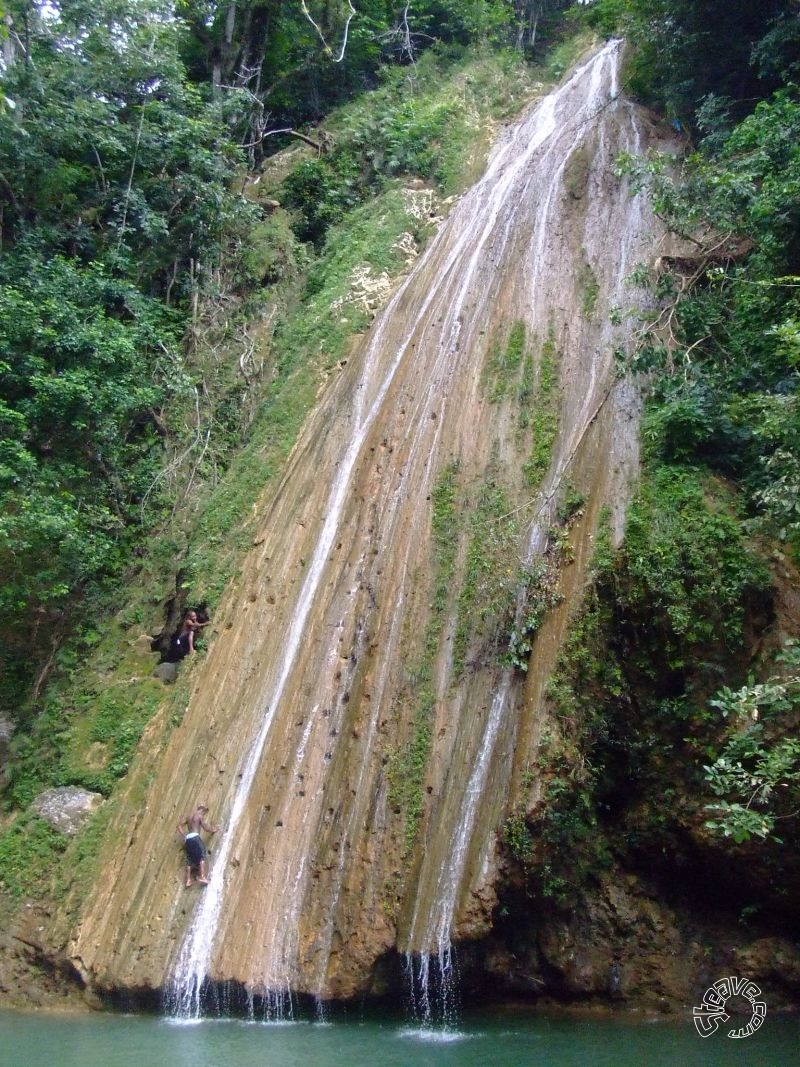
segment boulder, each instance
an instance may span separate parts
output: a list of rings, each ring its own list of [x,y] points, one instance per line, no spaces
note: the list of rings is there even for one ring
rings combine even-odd
[[[178,674],[179,663],[169,662],[164,662],[160,663],[153,669],[152,676],[158,678],[165,684],[171,684],[175,682]]]
[[[73,786],[52,788],[38,795],[29,808],[56,829],[69,836],[75,835],[88,819],[100,806],[104,799],[101,794]]]

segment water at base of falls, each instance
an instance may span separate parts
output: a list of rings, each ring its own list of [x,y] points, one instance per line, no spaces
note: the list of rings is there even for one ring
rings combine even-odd
[[[690,1008],[673,1017],[566,1017],[523,1009],[489,1013],[466,1013],[459,1034],[411,1029],[382,1014],[326,1025],[300,1023],[264,1025],[247,1020],[201,1021],[187,1025],[178,1021],[98,1012],[88,1013],[0,1012],[0,1067],[109,1067],[141,1067],[141,1063],[182,1067],[219,1067],[225,1063],[237,1067],[370,1067],[396,1065],[408,1067],[522,1067],[583,1067],[602,1064],[617,1067],[673,1067],[677,1064],[717,1067],[746,1062],[749,1067],[775,1067],[796,1062],[800,1031],[800,1018],[774,1012],[763,1027],[745,1042],[734,1042],[719,1034],[704,1042],[692,1026]]]
[[[329,1005],[318,998],[300,998],[289,989],[254,992],[235,982],[215,982],[207,979],[184,987],[173,983],[165,989],[162,998],[162,1010],[165,1015],[184,1022],[198,1021],[209,1018],[244,1018],[256,1022],[274,1023],[289,1022],[312,1018],[321,1023],[328,1021]],[[449,944],[438,953],[406,953],[403,957],[403,977],[406,993],[406,1014],[410,1024],[422,1030],[457,1033],[461,1014],[461,1001],[457,950]]]
[[[408,1009],[410,1021],[422,1028],[449,1031],[457,1031],[460,1015],[460,990],[456,952],[451,945],[438,954],[420,953],[407,953],[404,958],[404,968],[409,1000]]]
[[[259,1022],[294,1022],[301,1014],[313,1016],[320,1022],[325,1021],[325,1007],[322,1002],[314,1001],[301,1009],[300,1001],[289,989],[254,992],[235,982],[215,982],[206,980],[199,984],[193,983],[188,986],[171,985],[166,988],[162,1000],[162,1009],[165,1015],[184,1021],[200,1020],[204,1018],[240,1017]]]

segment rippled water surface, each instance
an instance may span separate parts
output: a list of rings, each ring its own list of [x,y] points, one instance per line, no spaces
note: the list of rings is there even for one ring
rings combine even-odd
[[[4,1013],[0,1013],[0,1067],[169,1067],[384,1067],[620,1067],[730,1067],[739,1063],[751,1067],[780,1067],[800,1062],[800,1018],[768,1016],[760,1031],[743,1040],[729,1040],[721,1030],[705,1040],[696,1033],[688,1013],[686,1019],[644,1022],[549,1017],[513,1012],[490,1016],[467,1015],[458,1030],[424,1030],[395,1021],[354,1018],[330,1023],[308,1022],[265,1023],[227,1020],[184,1023],[151,1017],[98,1015],[74,1016]]]

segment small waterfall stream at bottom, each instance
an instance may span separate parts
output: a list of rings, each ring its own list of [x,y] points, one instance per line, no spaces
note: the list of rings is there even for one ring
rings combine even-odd
[[[446,1032],[457,1032],[460,1018],[460,989],[458,969],[457,950],[449,944],[436,954],[424,953],[407,953],[404,958],[404,968],[409,997],[408,1011],[410,1022],[424,1030],[440,1030]]]
[[[482,798],[508,704],[512,683],[512,671],[506,670],[493,700],[476,761],[462,797],[456,834],[448,862],[440,867],[437,878],[435,903],[424,918],[416,909],[411,928],[411,942],[432,945],[433,951],[409,951],[405,953],[405,968],[412,1018],[425,1028],[436,1027],[451,1030],[457,1028],[460,1002],[457,951],[451,939],[460,888],[474,829],[478,806]],[[524,609],[521,596],[517,606],[517,615]]]

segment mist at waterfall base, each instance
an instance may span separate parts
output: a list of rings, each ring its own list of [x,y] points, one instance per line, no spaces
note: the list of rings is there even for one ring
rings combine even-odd
[[[722,1028],[708,1039],[700,1038],[692,1023],[690,1007],[684,1017],[633,1022],[628,1019],[557,1017],[511,1011],[464,1017],[458,1032],[414,1028],[400,1022],[366,1016],[339,1022],[260,1023],[231,1020],[181,1022],[142,1016],[13,1014],[0,1011],[0,1067],[142,1067],[277,1067],[463,1067],[521,1067],[526,1064],[547,1067],[688,1067],[730,1067],[739,1063],[751,1067],[780,1067],[797,1062],[800,1022],[798,1016],[769,1016],[758,1032],[743,1040],[728,1039]]]

